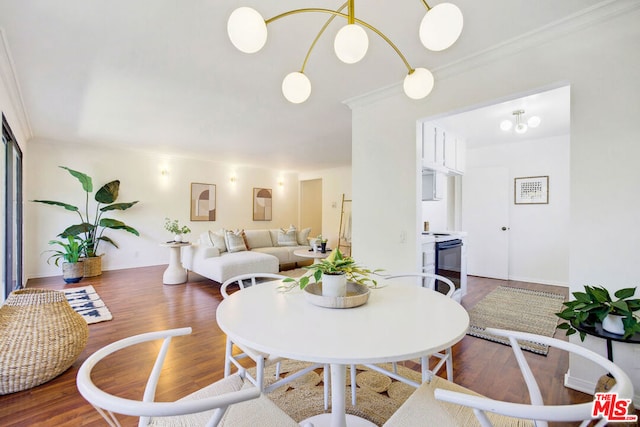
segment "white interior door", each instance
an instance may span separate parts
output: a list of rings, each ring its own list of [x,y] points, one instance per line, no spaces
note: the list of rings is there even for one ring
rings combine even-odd
[[[470,275],[508,280],[509,244],[509,191],[510,185],[508,169],[501,167],[467,169],[462,179],[462,229],[468,232],[467,247],[467,270]]]

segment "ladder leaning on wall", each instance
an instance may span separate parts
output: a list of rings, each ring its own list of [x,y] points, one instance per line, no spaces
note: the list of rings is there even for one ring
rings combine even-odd
[[[351,256],[351,204],[352,200],[348,199],[345,199],[345,195],[343,192],[342,196],[341,211],[339,232],[338,243],[338,248],[343,254],[347,256]]]

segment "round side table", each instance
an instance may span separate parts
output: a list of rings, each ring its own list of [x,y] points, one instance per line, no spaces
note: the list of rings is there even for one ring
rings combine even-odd
[[[324,253],[323,253],[319,251],[315,252],[304,249],[294,250],[294,254],[297,256],[305,258],[310,258],[314,259],[314,264],[318,263],[323,259],[327,257],[331,252],[332,251],[328,251]]]
[[[166,285],[182,284],[187,282],[187,270],[182,266],[181,259],[181,248],[192,245],[188,242],[169,242],[160,244],[160,246],[170,248],[170,255],[169,264],[163,275],[163,283]]]

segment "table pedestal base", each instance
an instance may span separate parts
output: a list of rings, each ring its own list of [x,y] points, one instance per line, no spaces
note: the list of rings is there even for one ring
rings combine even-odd
[[[187,273],[186,269],[182,266],[181,261],[181,248],[178,246],[171,246],[170,249],[170,259],[168,268],[165,271],[163,275],[163,283],[166,285],[171,285],[182,284],[187,282]]]
[[[311,422],[316,427],[376,427],[376,424],[360,417],[345,413],[345,398],[346,376],[346,366],[341,364],[331,364],[331,378],[332,412],[329,414],[320,414],[309,418],[300,423],[302,425],[306,422]]]
[[[306,419],[301,422],[300,425],[304,425],[304,423],[310,422],[316,427],[332,427],[331,420],[331,414],[320,414]],[[369,421],[363,418],[349,414],[346,414],[346,426],[351,427],[376,427],[376,424]]]

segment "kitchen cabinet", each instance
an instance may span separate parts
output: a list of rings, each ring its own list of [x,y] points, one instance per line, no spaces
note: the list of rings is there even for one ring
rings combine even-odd
[[[435,122],[425,122],[418,128],[419,136],[419,140],[421,144],[422,166],[425,169],[441,172],[448,175],[461,174],[464,170],[464,161],[466,148],[466,144],[464,140],[453,133],[448,131],[440,126]]]
[[[423,167],[434,167],[443,166],[444,160],[443,133],[431,122],[426,122],[422,124],[421,144],[422,142],[422,155]]]
[[[425,273],[435,274],[435,242],[431,242],[427,243],[422,243],[422,268]]]
[[[445,191],[446,177],[443,173],[430,170],[427,169],[422,172],[422,201],[441,200],[445,197]]]

